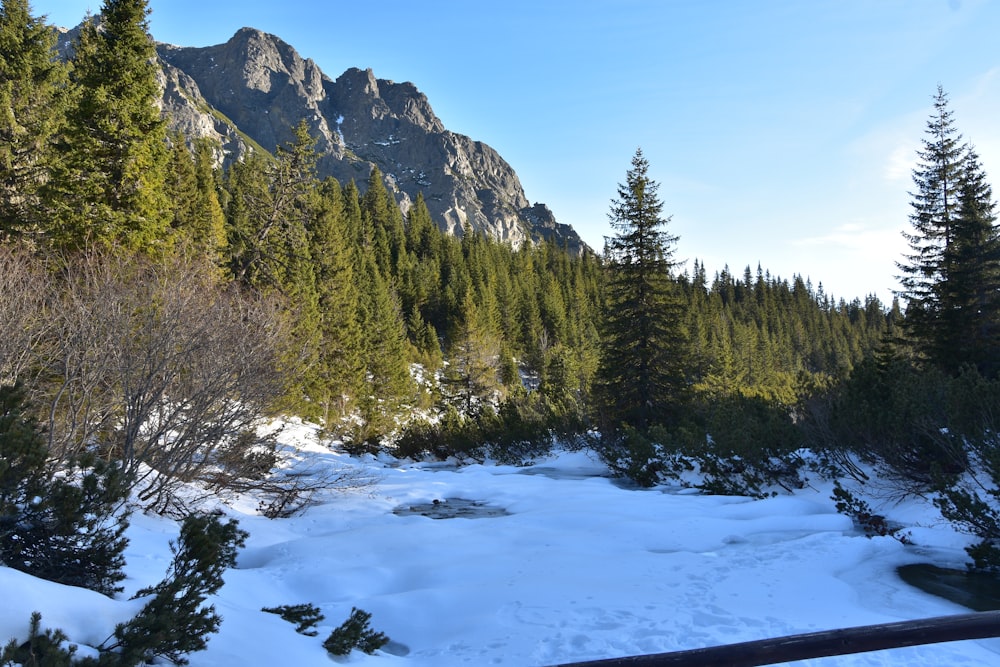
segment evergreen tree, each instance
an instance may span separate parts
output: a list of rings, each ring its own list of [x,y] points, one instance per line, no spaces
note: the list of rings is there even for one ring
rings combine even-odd
[[[677,409],[684,392],[686,351],[682,307],[672,274],[677,264],[672,258],[677,237],[665,231],[670,218],[661,217],[663,205],[657,195],[658,184],[648,177],[648,161],[637,149],[625,183],[618,187],[619,199],[613,200],[609,217],[612,227],[619,233],[606,241],[605,256],[607,275],[605,290],[604,332],[598,376],[599,402],[604,423],[615,430],[624,423],[643,432],[655,424],[666,424],[677,418]]]
[[[56,240],[61,246],[80,247],[96,244],[121,245],[125,248],[159,255],[168,250],[171,213],[165,190],[169,160],[166,124],[156,103],[160,95],[154,42],[148,31],[148,9],[146,0],[105,0],[99,17],[84,22],[72,62],[72,79],[79,91],[78,101],[70,110],[65,145],[66,168],[53,179],[64,190],[57,213],[60,226]]]
[[[907,301],[904,329],[919,356],[953,375],[966,363],[976,364],[983,372],[995,373],[997,361],[998,291],[1000,287],[1000,250],[992,194],[975,152],[962,142],[953,121],[945,93],[939,86],[919,157],[921,161],[912,174],[917,190],[912,195],[911,232],[903,233],[911,248],[904,261],[896,264],[902,272],[900,296]]]
[[[905,328],[918,352],[928,357],[935,356],[933,347],[939,338],[940,309],[939,286],[949,279],[950,264],[946,262],[946,249],[950,241],[958,211],[958,191],[963,165],[963,146],[947,103],[947,97],[940,85],[934,100],[934,112],[928,122],[922,150],[917,151],[921,162],[912,172],[916,191],[912,195],[911,232],[903,232],[911,250],[905,257],[907,263],[896,263],[900,271],[901,295],[907,302]]]
[[[122,570],[125,564],[123,552],[127,543],[124,533],[128,525],[127,516],[117,516],[127,494],[127,489],[119,467],[100,464],[83,466],[81,470],[69,470],[65,476],[59,474],[49,465],[46,441],[34,419],[25,414],[23,390],[4,385],[0,390],[0,563],[38,577],[69,585],[85,587],[110,596],[121,589],[116,584],[125,577]],[[79,481],[72,481],[74,473],[79,473]]]
[[[359,248],[367,245],[364,235],[363,229],[361,205],[361,196],[354,180],[352,179],[343,187],[344,209],[345,222],[350,243]]]
[[[271,258],[272,250],[267,242],[275,223],[268,223],[269,212],[274,210],[270,183],[271,157],[254,151],[242,160],[232,164],[226,174],[225,185],[228,201],[226,212],[226,263],[233,279],[242,285],[259,289],[268,288],[277,289],[279,283],[276,269],[271,266],[277,262]]]
[[[319,357],[315,372],[314,385],[306,391],[320,407],[323,423],[329,426],[332,417],[347,410],[347,400],[358,396],[363,390],[364,369],[363,356],[363,334],[359,317],[360,297],[356,270],[357,248],[349,242],[340,185],[333,179],[326,179],[318,190],[315,214],[310,226],[310,253],[316,278],[320,334]]]
[[[63,127],[66,102],[68,98],[66,66],[54,56],[55,34],[41,19],[31,15],[28,0],[3,0],[0,10],[0,240],[13,235],[36,234],[45,228],[46,221],[42,209],[43,201],[38,192],[50,181],[55,158],[54,141]]]
[[[182,230],[188,235],[188,226],[193,224],[196,214],[196,204],[198,196],[198,185],[193,156],[186,146],[184,136],[178,132],[174,132],[170,137],[170,157],[165,185],[166,192],[172,215],[171,223],[174,230]]]
[[[984,377],[995,377],[1000,370],[1000,231],[996,224],[995,204],[990,187],[975,150],[970,148],[966,155],[963,173],[959,188],[959,209],[952,242],[946,250],[946,264],[950,266],[949,279],[940,289],[942,308],[942,340],[938,345],[939,364],[950,373],[957,374],[963,364],[972,364]]]
[[[362,216],[362,236],[364,245],[373,247],[374,258],[383,277],[387,279],[397,275],[402,258],[405,253],[405,235],[401,210],[386,187],[381,173],[377,167],[373,167],[370,174],[366,191],[360,201]]]
[[[194,251],[216,264],[222,265],[226,241],[226,218],[219,199],[218,185],[214,167],[214,144],[207,138],[196,139],[192,150],[185,145],[183,137],[173,138],[170,186],[168,190],[174,209],[173,226],[182,233]],[[181,188],[183,193],[175,193],[174,188]]]
[[[364,364],[367,383],[360,401],[362,416],[365,421],[366,439],[386,431],[400,406],[413,395],[413,381],[409,373],[406,332],[405,326],[395,294],[379,271],[371,248],[362,253],[359,280],[361,299],[361,323],[364,336]]]
[[[162,657],[177,665],[189,665],[186,654],[207,648],[208,635],[217,632],[223,619],[216,613],[214,605],[205,605],[208,596],[216,594],[224,583],[222,576],[226,569],[234,567],[239,549],[243,547],[248,534],[239,528],[235,519],[224,523],[216,516],[190,515],[183,521],[177,543],[170,545],[174,556],[167,576],[155,586],[139,590],[135,597],[150,597],[135,618],[115,628],[113,645],[104,647],[103,656],[117,655],[117,665],[152,664],[156,658]]]
[[[471,289],[464,295],[462,311],[462,322],[451,346],[448,366],[445,373],[444,382],[449,394],[466,416],[476,416],[499,388],[499,368],[500,340],[492,331],[488,316],[477,306]]]
[[[255,154],[230,168],[229,247],[231,269],[237,281],[252,287],[276,290],[287,295],[301,290],[309,262],[308,251],[308,228],[313,212],[310,208],[312,191],[317,186],[315,171],[316,166],[315,141],[308,133],[308,127],[303,120],[294,130],[295,140],[277,149],[277,157]]]

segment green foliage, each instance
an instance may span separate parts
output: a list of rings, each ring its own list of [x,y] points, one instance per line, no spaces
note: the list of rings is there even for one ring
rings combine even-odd
[[[366,382],[363,395],[359,399],[361,414],[369,433],[384,433],[389,430],[401,405],[413,396],[414,386],[408,369],[405,323],[390,286],[379,272],[376,262],[369,252],[363,258],[360,280],[362,286],[361,311],[361,322],[365,337],[363,352]]]
[[[557,437],[569,442],[580,437],[588,425],[577,415],[565,413],[538,394],[519,393],[508,396],[500,405],[498,410],[488,407],[471,416],[462,414],[449,404],[436,422],[414,420],[405,427],[396,442],[394,452],[397,456],[418,459],[428,456],[442,460],[453,456],[481,460],[491,459],[501,464],[522,465],[551,451]]]
[[[170,136],[171,148],[165,186],[172,212],[171,226],[191,251],[203,256],[214,264],[221,264],[226,237],[225,218],[218,196],[216,181],[212,164],[214,147],[208,139],[195,140],[193,150],[189,148],[183,135],[177,133]]]
[[[316,636],[318,631],[311,629],[325,618],[319,608],[310,603],[291,605],[283,605],[272,608],[261,608],[265,612],[279,615],[284,620],[296,625],[296,632],[308,636]]]
[[[94,17],[84,23],[73,53],[71,79],[78,96],[67,115],[68,127],[61,145],[64,158],[53,180],[56,227],[51,238],[59,248],[120,247],[128,251],[162,256],[173,245],[169,229],[171,215],[165,189],[169,159],[165,123],[157,103],[160,94],[155,45],[148,31],[148,8],[146,0],[105,0],[100,10],[100,26]]]
[[[598,389],[602,421],[606,429],[616,429],[625,422],[642,432],[655,424],[667,424],[676,421],[686,382],[684,372],[687,356],[682,306],[679,292],[670,275],[678,263],[672,259],[677,238],[664,230],[670,219],[661,217],[663,205],[657,196],[658,184],[648,178],[648,162],[638,149],[627,174],[627,182],[618,188],[619,200],[613,200],[609,219],[617,234],[606,243],[605,258],[607,275]]]
[[[488,314],[477,307],[471,290],[467,290],[462,303],[462,319],[449,351],[449,363],[445,370],[442,384],[447,396],[463,414],[474,416],[486,407],[494,404],[499,386],[499,367],[500,341],[490,325]]]
[[[41,614],[37,611],[32,613],[30,621],[28,639],[19,645],[14,638],[6,645],[0,655],[0,665],[21,665],[25,667],[69,667],[79,662],[74,662],[75,646],[63,649],[63,644],[68,640],[67,636],[60,630],[47,629],[40,633]]]
[[[226,569],[234,566],[238,549],[243,546],[248,535],[239,528],[235,519],[224,523],[216,516],[191,515],[184,520],[177,543],[172,546],[174,557],[166,578],[155,586],[139,590],[137,598],[151,596],[136,617],[115,629],[115,644],[104,649],[118,656],[119,665],[135,665],[149,662],[159,656],[180,665],[188,664],[185,654],[206,649],[209,634],[217,632],[222,619],[215,611],[214,606],[203,606],[206,598],[219,590],[224,582],[222,576]]]
[[[0,9],[0,110],[0,188],[0,240],[18,236],[37,237],[47,224],[46,213],[51,207],[44,194],[46,183],[50,182],[57,158],[55,145],[64,126],[66,107],[71,98],[67,91],[68,70],[64,63],[54,57],[55,33],[42,19],[31,15],[29,2],[25,0],[4,0]]]
[[[803,463],[797,452],[802,447],[802,434],[793,421],[790,409],[777,402],[755,397],[733,396],[716,398],[701,405],[698,411],[699,427],[707,436],[689,445],[683,450],[704,476],[701,488],[712,493],[761,497],[768,495],[774,486],[790,491],[802,487],[803,483],[798,473]]]
[[[1000,403],[1000,379],[986,380],[974,369],[966,368],[960,376],[951,380],[948,387],[951,420],[948,426],[964,444],[969,463],[963,474],[940,474],[937,479],[938,494],[935,501],[943,516],[962,530],[976,537],[979,541],[966,549],[972,561],[972,568],[1000,573],[1000,437],[1000,425],[996,408]]]
[[[632,481],[642,488],[651,487],[668,478],[674,477],[683,470],[690,469],[690,463],[681,455],[674,436],[661,426],[655,426],[645,432],[641,431],[624,424],[617,432],[602,434],[593,444],[595,450],[614,473]]]
[[[900,532],[898,528],[891,526],[884,515],[875,513],[867,502],[842,486],[839,481],[835,481],[832,498],[835,502],[835,506],[838,512],[851,518],[857,527],[861,529],[868,538],[876,536],[890,536],[905,544],[911,542],[908,534]]]
[[[879,359],[871,358],[862,363],[845,383],[831,392],[824,410],[814,410],[809,426],[813,445],[817,443],[816,433],[827,433],[825,446],[837,451],[852,453],[861,460],[880,465],[887,474],[896,478],[904,489],[923,492],[933,487],[939,474],[956,475],[968,469],[969,462],[963,433],[975,423],[970,407],[979,403],[974,391],[961,380],[952,379],[934,368],[921,369],[906,359],[890,356]]]
[[[939,86],[934,101],[934,112],[928,122],[922,150],[918,151],[920,162],[912,174],[917,189],[912,195],[911,231],[904,234],[910,249],[901,267],[902,296],[908,301],[904,325],[909,342],[920,357],[949,374],[956,374],[965,364],[974,364],[981,373],[992,376],[1000,369],[1000,231],[996,226],[995,203],[977,154],[962,138],[955,127],[944,90]]]
[[[442,460],[453,456],[479,458],[483,458],[484,450],[479,420],[475,418],[462,416],[453,406],[449,406],[435,423],[415,419],[405,427],[396,442],[395,452],[399,457],[418,459],[428,456]]]
[[[813,408],[807,430],[815,448],[829,442],[836,443],[831,453],[842,463],[853,458],[877,464],[885,474],[894,479],[901,493],[935,493],[935,502],[944,517],[961,530],[977,537],[979,541],[967,549],[975,569],[1000,570],[1000,448],[996,408],[1000,403],[1000,380],[984,379],[974,367],[965,367],[958,376],[950,376],[935,367],[916,365],[905,359],[887,357],[862,363],[848,381],[827,399],[823,409]],[[880,534],[884,527],[863,501],[835,492],[840,505],[861,525]]]
[[[978,491],[955,484],[945,486],[935,501],[943,516],[963,530],[977,537],[979,541],[965,549],[972,560],[970,567],[976,570],[1000,572],[1000,511],[998,505],[1000,494],[997,484],[1000,478],[993,476],[993,482],[987,492],[987,499],[983,498]]]
[[[238,548],[242,547],[247,536],[232,520],[224,524],[215,516],[189,516],[183,523],[178,543],[171,546],[175,557],[166,578],[156,586],[138,591],[136,597],[152,596],[133,619],[115,628],[113,645],[99,647],[99,658],[74,659],[75,648],[65,649],[61,646],[68,638],[60,630],[47,630],[40,635],[40,613],[33,613],[28,641],[20,645],[12,641],[0,655],[0,663],[42,667],[136,667],[162,657],[177,665],[189,664],[185,654],[205,649],[208,634],[217,632],[221,620],[212,606],[202,607],[206,597],[217,592],[223,584],[222,573],[234,565]]]
[[[122,507],[128,488],[120,468],[90,459],[82,459],[79,466],[58,471],[48,465],[46,444],[34,420],[23,413],[23,392],[18,388],[0,387],[0,563],[35,576],[68,585],[85,587],[109,595],[121,589],[115,585],[123,579],[124,552],[127,542],[124,533],[128,525],[127,516]]]
[[[387,643],[389,639],[385,634],[372,630],[369,626],[371,614],[353,607],[349,618],[340,626],[332,631],[329,637],[323,643],[324,648],[335,656],[345,656],[356,648],[368,654],[372,654]]]
[[[304,392],[318,407],[323,424],[329,427],[334,420],[348,413],[348,401],[359,396],[364,386],[363,334],[361,326],[360,295],[356,269],[357,249],[352,243],[344,202],[345,194],[335,180],[327,179],[316,192],[315,214],[310,223],[310,255],[313,259],[317,300],[319,341],[317,358],[306,376]]]

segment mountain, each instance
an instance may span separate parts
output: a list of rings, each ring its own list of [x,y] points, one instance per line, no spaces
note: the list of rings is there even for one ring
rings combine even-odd
[[[545,204],[530,204],[514,170],[492,147],[446,129],[433,111],[425,95],[412,84],[379,79],[369,70],[351,68],[332,81],[311,59],[303,59],[292,47],[277,37],[251,28],[242,28],[225,44],[200,48],[157,44],[157,50],[162,66],[163,108],[170,113],[173,126],[189,137],[206,136],[216,139],[223,148],[223,160],[237,159],[255,145],[271,151],[292,140],[292,128],[304,118],[317,142],[319,176],[333,176],[344,184],[353,178],[363,190],[373,165],[378,167],[405,212],[421,191],[433,217],[448,232],[460,234],[464,225],[517,245],[527,240],[553,239],[577,253],[587,246],[569,225],[559,224]],[[62,50],[73,37],[73,31],[62,34]]]

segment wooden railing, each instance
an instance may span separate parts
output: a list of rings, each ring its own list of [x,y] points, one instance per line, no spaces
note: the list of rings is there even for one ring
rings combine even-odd
[[[823,631],[741,643],[652,655],[605,659],[585,662],[568,663],[557,667],[753,667],[793,661],[963,640],[980,639],[1000,636],[1000,611],[982,612]]]

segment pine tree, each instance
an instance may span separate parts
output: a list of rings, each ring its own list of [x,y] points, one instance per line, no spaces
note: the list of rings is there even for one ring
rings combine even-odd
[[[195,140],[193,150],[188,147],[183,136],[179,134],[171,137],[171,159],[167,189],[173,212],[172,225],[194,252],[217,264],[222,265],[226,239],[226,218],[219,200],[216,178],[213,167],[214,151],[211,141],[205,138]]]
[[[958,210],[958,190],[962,169],[963,146],[947,103],[947,97],[940,85],[934,100],[934,112],[928,122],[922,150],[917,151],[921,162],[912,174],[917,191],[911,194],[913,211],[910,216],[913,232],[903,232],[911,251],[905,258],[907,263],[896,263],[900,271],[901,295],[907,302],[905,327],[918,351],[928,357],[935,357],[933,347],[938,337],[940,306],[938,287],[949,279],[949,266],[945,261],[945,251],[950,241],[954,223]]]
[[[367,189],[360,202],[362,214],[363,244],[372,246],[379,270],[384,278],[389,279],[397,274],[405,248],[406,241],[401,210],[386,187],[381,172],[377,167],[372,167],[367,185]]]
[[[171,210],[171,225],[176,230],[182,230],[185,235],[190,235],[189,228],[193,223],[196,216],[196,204],[198,196],[198,186],[194,160],[193,156],[186,145],[183,135],[176,131],[170,137],[170,157],[165,185],[168,200]]]
[[[341,189],[335,179],[326,179],[320,187],[314,217],[310,225],[310,254],[313,259],[318,299],[320,341],[318,362],[315,371],[314,385],[307,390],[311,398],[320,406],[323,423],[329,426],[331,418],[347,410],[347,400],[358,397],[363,388],[364,369],[363,358],[363,334],[359,318],[360,298],[356,269],[357,248],[349,242]]]
[[[226,174],[225,185],[228,201],[226,209],[226,263],[233,279],[242,285],[258,289],[270,288],[275,290],[279,283],[269,247],[266,243],[274,225],[267,222],[269,212],[274,210],[270,182],[273,159],[258,152],[251,152],[246,158],[231,165]]]
[[[964,169],[959,187],[959,209],[952,242],[946,250],[946,264],[951,267],[947,283],[941,286],[943,340],[939,345],[938,358],[943,368],[953,374],[958,373],[963,364],[971,364],[985,377],[994,377],[1000,370],[1000,231],[996,223],[995,202],[977,153],[971,147],[965,157]]]
[[[139,590],[135,597],[150,597],[135,618],[115,628],[113,645],[102,648],[108,656],[117,654],[119,660],[112,664],[129,665],[150,664],[160,656],[177,665],[189,665],[186,654],[207,648],[208,635],[217,632],[223,619],[216,612],[214,605],[205,605],[207,598],[217,593],[224,583],[222,576],[225,570],[234,566],[239,549],[243,547],[248,534],[239,528],[235,519],[224,523],[215,515],[190,515],[183,521],[177,543],[171,545],[173,559],[167,576],[155,586]]]
[[[676,419],[685,384],[686,341],[682,326],[682,305],[671,273],[678,265],[673,259],[676,237],[665,230],[670,218],[661,216],[663,205],[657,195],[658,184],[648,177],[649,164],[640,150],[636,151],[625,183],[618,186],[618,199],[612,201],[609,219],[617,235],[606,240],[605,257],[607,272],[605,291],[604,329],[598,378],[598,399],[604,424],[615,430],[624,423],[642,432],[656,424],[667,424]]]
[[[54,57],[55,35],[42,19],[31,15],[28,0],[4,0],[0,9],[0,240],[15,235],[34,235],[44,230],[46,222],[39,193],[50,180],[55,158],[54,142],[62,127],[68,95],[66,66]]]
[[[414,391],[413,381],[409,373],[405,324],[394,292],[380,273],[372,251],[370,247],[362,253],[360,262],[359,283],[361,296],[361,323],[364,334],[364,364],[367,383],[360,401],[361,412],[366,425],[366,439],[386,431],[401,404],[413,396]]]
[[[308,133],[308,127],[303,120],[294,130],[295,140],[278,148],[276,157],[255,154],[231,167],[229,178],[230,203],[228,217],[230,266],[235,280],[251,287],[276,290],[288,296],[301,287],[295,283],[303,277],[309,263],[307,228],[314,213],[310,210],[312,190],[317,186],[315,171],[316,166],[315,141]]]
[[[119,507],[128,493],[120,468],[88,461],[79,469],[60,476],[48,463],[46,441],[34,419],[25,414],[23,390],[3,385],[0,389],[0,563],[38,577],[65,584],[84,587],[109,595],[121,589],[116,584],[123,579],[124,551],[127,542],[124,533],[128,525],[127,516],[119,516]],[[78,481],[71,481],[77,472]]]
[[[462,322],[455,336],[450,349],[449,361],[444,380],[448,392],[466,416],[476,416],[499,388],[499,357],[501,345],[499,337],[492,332],[488,314],[478,307],[470,288],[464,296],[462,310]]]
[[[165,189],[169,160],[166,124],[156,103],[159,96],[155,46],[148,30],[148,9],[146,0],[105,0],[99,17],[84,22],[72,61],[72,80],[79,91],[78,101],[69,111],[65,147],[66,168],[52,180],[64,189],[57,212],[60,227],[56,240],[61,246],[115,245],[156,255],[169,251],[171,212]]]
[[[934,102],[934,111],[928,123],[922,150],[917,152],[921,162],[912,174],[917,190],[912,195],[911,232],[903,233],[911,248],[903,263],[899,261],[901,290],[899,295],[908,302],[903,327],[919,357],[953,375],[966,363],[976,364],[983,372],[996,373],[998,360],[997,337],[1000,279],[1000,251],[992,193],[975,152],[960,140],[944,91],[939,86]]]

